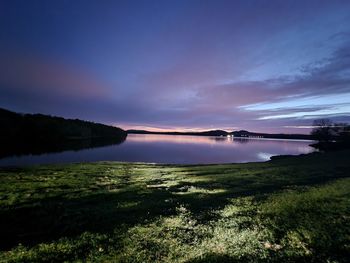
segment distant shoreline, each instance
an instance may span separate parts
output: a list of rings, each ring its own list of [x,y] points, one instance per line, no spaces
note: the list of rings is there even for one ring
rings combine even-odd
[[[260,133],[245,131],[245,130],[229,132],[222,130],[214,130],[199,132],[158,132],[143,130],[127,130],[126,132],[129,134],[145,134],[168,135],[179,135],[202,136],[209,136],[222,137],[227,136],[235,138],[250,139],[270,139],[293,140],[314,141],[315,139],[313,136],[305,134],[276,134]]]
[[[276,141],[274,140],[289,141],[305,141],[314,142],[317,140],[313,139],[293,139],[275,138],[264,138],[246,137],[230,137],[233,139],[252,140],[267,140],[265,141],[271,140]],[[139,133],[130,133],[128,134],[147,135],[161,135],[180,136],[195,136],[208,137],[212,137],[223,138],[221,139],[228,138],[225,136],[205,135],[201,135],[185,134],[166,134],[144,133],[145,134]]]

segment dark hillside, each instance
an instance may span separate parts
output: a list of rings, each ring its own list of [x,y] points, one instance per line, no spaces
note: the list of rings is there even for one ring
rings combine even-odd
[[[127,133],[130,134],[152,134],[171,135],[182,135],[201,136],[224,136],[228,135],[228,132],[221,130],[212,130],[200,132],[158,132],[154,131],[138,130],[127,130]]]
[[[119,128],[101,124],[75,119],[67,119],[39,114],[21,114],[12,112],[4,109],[0,109],[0,121],[1,125],[0,134],[0,141],[2,146],[0,152],[0,157],[8,155],[60,151],[70,149],[74,150],[113,143],[119,143],[126,139],[127,133],[123,130]]]

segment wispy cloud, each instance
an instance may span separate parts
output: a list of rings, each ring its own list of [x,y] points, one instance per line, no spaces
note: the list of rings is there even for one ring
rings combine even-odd
[[[241,128],[259,131],[289,131],[298,127],[309,128],[313,118],[330,117],[339,121],[349,121],[350,87],[350,2],[341,0],[327,1],[204,1],[162,1],[149,3],[115,2],[100,4],[88,1],[85,5],[63,2],[41,5],[40,1],[35,4],[13,0],[2,4],[0,20],[0,55],[0,70],[0,106],[23,112],[39,112],[123,125],[129,128],[136,126],[161,129],[174,129]]]

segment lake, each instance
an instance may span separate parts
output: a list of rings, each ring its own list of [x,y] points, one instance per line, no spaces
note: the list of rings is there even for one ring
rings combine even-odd
[[[25,155],[21,156],[7,157],[0,159],[0,166],[42,164],[80,162],[109,161],[136,162],[164,163],[173,164],[197,164],[230,163],[259,162],[269,160],[271,156],[278,155],[295,155],[309,153],[315,150],[309,146],[313,141],[291,140],[263,139],[247,139],[220,137],[169,135],[151,135],[129,134],[126,140],[122,144],[118,144],[80,150],[73,150],[56,153],[48,153],[37,155]]]

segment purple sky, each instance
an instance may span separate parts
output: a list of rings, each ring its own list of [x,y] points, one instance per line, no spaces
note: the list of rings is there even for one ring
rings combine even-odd
[[[106,123],[126,128],[189,129],[247,129],[253,131],[307,133],[314,119],[329,117],[335,121],[350,122],[350,1],[310,1],[304,0],[256,1],[220,0],[178,1],[173,0],[149,1],[100,1],[74,0],[70,1],[0,0],[0,107],[20,112],[41,113]]]

